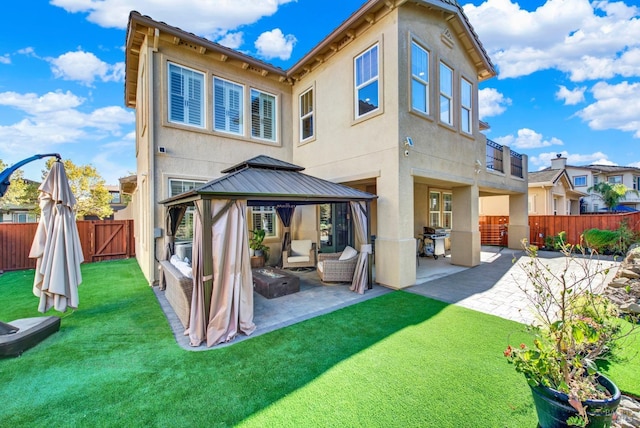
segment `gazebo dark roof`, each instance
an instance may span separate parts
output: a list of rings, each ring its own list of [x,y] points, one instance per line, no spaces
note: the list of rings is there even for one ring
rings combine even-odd
[[[166,205],[177,205],[187,203],[200,198],[209,199],[238,199],[247,200],[247,205],[274,205],[274,202],[285,202],[296,205],[356,201],[370,201],[378,197],[376,195],[305,174],[301,172],[305,168],[264,155],[260,155],[222,171],[225,175],[192,190],[159,202]]]

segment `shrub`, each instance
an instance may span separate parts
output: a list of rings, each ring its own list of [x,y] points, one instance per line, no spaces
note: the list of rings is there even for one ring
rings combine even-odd
[[[619,240],[619,234],[615,231],[592,228],[583,232],[584,241],[588,247],[600,253],[602,253],[608,250],[612,250],[613,248]]]

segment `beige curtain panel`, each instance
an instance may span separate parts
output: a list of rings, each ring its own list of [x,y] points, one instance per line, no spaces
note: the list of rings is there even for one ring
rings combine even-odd
[[[368,257],[372,252],[372,246],[367,243],[368,230],[367,225],[366,208],[364,202],[355,202],[350,202],[353,220],[356,242],[360,244],[360,251],[359,256],[350,290],[363,295],[368,283]]]
[[[253,321],[253,281],[251,271],[248,243],[248,234],[246,214],[247,201],[211,200],[211,221],[206,221],[202,217],[203,205],[209,201],[199,200],[196,204],[196,212],[194,218],[193,262],[194,279],[194,289],[191,308],[189,332],[191,346],[198,346],[205,340],[208,347],[230,341],[240,333],[250,335],[256,327]],[[203,250],[205,244],[211,246],[213,269],[212,278],[203,275]],[[212,237],[210,242],[204,242],[202,230],[208,224],[212,224]],[[210,301],[206,295],[204,284],[211,279],[212,283]]]

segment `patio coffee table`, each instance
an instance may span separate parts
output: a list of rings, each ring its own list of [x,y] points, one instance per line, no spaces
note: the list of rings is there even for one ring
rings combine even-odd
[[[253,280],[254,286],[254,290],[266,298],[270,299],[298,292],[300,290],[299,279],[298,277],[280,269],[265,267],[264,268],[252,269]]]

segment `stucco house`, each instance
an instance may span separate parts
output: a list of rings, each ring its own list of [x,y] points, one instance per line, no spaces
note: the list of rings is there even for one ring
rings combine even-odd
[[[528,173],[528,215],[580,215],[581,199],[589,194],[574,188],[571,178],[564,169],[548,169]],[[480,203],[480,215],[495,216],[508,216],[508,200],[506,196],[482,197]]]
[[[582,166],[567,165],[565,156],[558,155],[555,159],[552,159],[550,169],[559,170],[565,170],[571,181],[575,189],[585,193],[580,209],[582,213],[602,213],[606,208],[601,198],[594,192],[588,190],[599,182],[607,182],[613,184],[624,184],[628,189],[633,190],[640,191],[640,168],[624,166],[594,164]],[[632,192],[627,192],[624,199],[620,203],[622,206],[632,210],[640,210],[640,196]]]
[[[496,71],[461,8],[454,0],[370,0],[289,69],[284,70],[133,11],[127,29],[125,103],[136,110],[136,148],[137,170],[134,186],[130,183],[138,262],[150,284],[158,279],[157,259],[164,259],[163,240],[166,210],[159,202],[222,176],[222,171],[261,154],[306,168],[303,173],[374,194],[371,234],[375,236],[375,281],[395,289],[410,286],[416,282],[416,239],[426,226],[449,230],[452,264],[472,266],[480,264],[479,197],[483,195],[506,195],[509,200],[509,247],[519,248],[520,239],[528,237],[526,156],[499,145],[488,146],[478,118],[478,83],[494,76]],[[323,252],[340,251],[353,237],[346,204],[306,205],[296,210],[290,231],[294,239],[312,239]],[[265,228],[273,260],[278,260],[282,230],[272,206],[249,207],[249,227]],[[190,218],[187,212],[181,234],[189,239]]]

